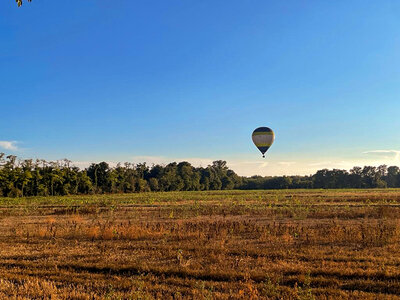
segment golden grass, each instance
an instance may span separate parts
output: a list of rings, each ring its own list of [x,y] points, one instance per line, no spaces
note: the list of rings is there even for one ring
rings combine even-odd
[[[301,190],[297,191],[252,191],[196,192],[169,193],[102,196],[96,199],[71,197],[71,203],[67,203],[69,198],[48,199],[49,204],[45,205],[42,198],[24,199],[17,203],[4,199],[5,204],[0,212],[0,299],[400,299],[400,190],[363,190],[313,191]]]

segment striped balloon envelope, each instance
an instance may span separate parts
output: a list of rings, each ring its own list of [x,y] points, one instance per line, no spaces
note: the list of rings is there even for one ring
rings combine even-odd
[[[269,128],[267,127],[260,127],[256,129],[255,129],[252,134],[252,139],[257,148],[258,148],[263,155],[265,158],[265,154],[274,142],[275,136],[274,132]]]

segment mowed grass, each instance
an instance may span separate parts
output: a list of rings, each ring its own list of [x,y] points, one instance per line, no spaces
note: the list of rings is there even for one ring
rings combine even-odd
[[[180,192],[34,198],[0,198],[0,299],[400,299],[400,189],[378,190],[309,190]]]

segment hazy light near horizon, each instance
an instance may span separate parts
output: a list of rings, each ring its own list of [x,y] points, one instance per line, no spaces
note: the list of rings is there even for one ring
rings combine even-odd
[[[342,169],[349,170],[355,166],[363,167],[367,165],[374,166],[378,166],[383,164],[392,165],[399,165],[396,160],[385,158],[379,159],[355,159],[343,160],[321,161],[320,162],[308,160],[303,160],[295,162],[279,161],[268,161],[254,160],[226,159],[228,167],[236,172],[239,176],[293,176],[297,175],[302,176],[315,174],[318,170],[325,169]],[[157,164],[166,165],[172,162],[180,162],[187,161],[195,167],[206,167],[212,163],[216,159],[210,158],[173,158],[153,156],[135,156],[133,159],[116,161],[114,160],[82,161],[78,160],[72,160],[72,164],[82,169],[89,167],[93,163],[97,163],[104,161],[108,163],[112,167],[116,167],[118,163],[130,162],[136,164],[141,163],[145,163],[150,167]]]
[[[362,153],[365,154],[395,154],[394,159],[395,161],[399,161],[400,159],[400,150],[374,150],[370,151],[366,151]]]
[[[265,176],[302,175],[310,175],[322,169],[342,169],[349,170],[356,166],[362,167],[367,165],[378,166],[383,164],[392,165],[398,165],[398,161],[392,157],[368,158],[361,156],[349,159],[337,158],[318,161],[310,159],[294,161],[254,159],[245,158],[245,159],[236,158],[226,159],[228,167],[233,170],[239,175],[244,176],[252,176],[256,175]],[[187,161],[195,167],[206,167],[218,158],[198,158],[178,157],[148,156],[133,156],[128,161],[135,164],[144,162],[150,166],[157,164],[166,165],[172,162],[180,162]],[[73,163],[81,168],[88,167],[92,162],[73,161]],[[114,161],[107,161],[112,167],[118,164]],[[395,153],[391,151],[390,153]]]
[[[279,158],[275,156],[269,156],[265,159],[262,159],[257,156],[241,155],[233,157],[222,158],[214,157],[180,157],[158,156],[140,155],[116,158],[108,158],[92,160],[86,160],[72,159],[72,164],[82,169],[87,168],[90,164],[102,161],[106,161],[111,167],[115,167],[119,163],[129,162],[134,164],[145,163],[150,167],[157,164],[164,165],[174,162],[188,162],[195,167],[206,167],[212,164],[213,161],[222,159],[226,161],[229,168],[235,171],[238,175],[245,176],[252,176],[256,175],[265,176],[302,175],[310,175],[321,169],[342,169],[349,170],[355,166],[363,167],[367,165],[376,166],[385,164],[388,165],[399,165],[400,159],[400,150],[388,150],[383,149],[379,150],[372,150],[360,152],[349,157],[327,157],[323,158],[313,157],[294,159],[290,159],[285,155],[281,155]],[[20,151],[25,152],[26,149],[21,149],[17,146],[18,142],[14,141],[0,141],[0,148],[10,151]],[[19,157],[23,159],[28,157]]]

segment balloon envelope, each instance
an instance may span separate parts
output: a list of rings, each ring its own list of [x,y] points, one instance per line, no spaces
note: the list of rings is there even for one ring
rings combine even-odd
[[[266,127],[260,127],[256,129],[255,129],[252,134],[252,139],[257,148],[258,148],[263,155],[266,153],[273,143],[275,138],[275,134],[274,133],[270,128]]]

